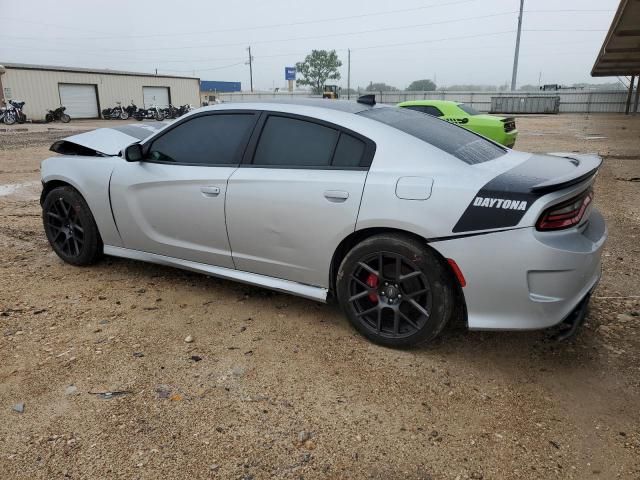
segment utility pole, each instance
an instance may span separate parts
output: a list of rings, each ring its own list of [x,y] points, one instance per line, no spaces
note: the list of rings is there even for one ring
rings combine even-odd
[[[520,42],[521,32],[523,13],[523,8],[524,0],[520,0],[520,8],[518,20],[518,25],[516,41],[514,57],[512,76],[511,85],[511,91],[515,91],[516,87],[517,72]]]
[[[248,50],[249,58],[248,64],[250,69],[250,91],[253,92],[253,85],[252,66],[252,61],[251,48],[250,46],[246,49]]]
[[[350,49],[348,49],[348,70],[347,89],[347,98],[349,101],[350,97],[350,69],[351,65],[350,56]]]

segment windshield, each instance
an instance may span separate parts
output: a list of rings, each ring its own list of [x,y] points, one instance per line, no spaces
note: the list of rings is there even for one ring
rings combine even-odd
[[[361,111],[359,115],[378,121],[409,134],[442,150],[471,165],[492,160],[505,154],[506,150],[482,137],[456,125],[451,124],[441,119],[405,108],[389,107],[380,107]]]
[[[458,104],[458,107],[468,114],[471,115],[477,115],[481,113],[479,112],[468,105],[463,103],[459,103],[461,104]]]

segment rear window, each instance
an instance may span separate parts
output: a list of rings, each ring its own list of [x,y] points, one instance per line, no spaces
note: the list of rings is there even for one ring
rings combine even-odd
[[[410,105],[402,108],[406,108],[423,113],[438,117],[443,116],[443,113],[438,108],[434,106],[418,105]]]
[[[466,104],[458,104],[458,107],[468,114],[471,115],[477,115],[480,113],[479,112],[470,106]]]
[[[305,167],[326,167],[330,165],[333,152],[339,135],[339,131],[314,123],[291,118],[275,116],[269,116],[262,132],[255,154],[254,165]]]
[[[364,110],[359,115],[375,120],[400,130],[432,145],[454,156],[464,162],[471,165],[492,160],[505,154],[506,150],[476,134],[440,119],[404,108],[388,107],[381,107]]]

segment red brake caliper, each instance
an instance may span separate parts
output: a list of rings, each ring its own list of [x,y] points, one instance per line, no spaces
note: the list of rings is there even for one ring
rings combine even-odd
[[[379,280],[378,276],[372,273],[370,273],[367,278],[366,280],[366,284],[370,287],[376,289],[377,289],[379,281]],[[378,303],[378,294],[375,292],[371,292],[368,296],[369,300],[374,303]]]

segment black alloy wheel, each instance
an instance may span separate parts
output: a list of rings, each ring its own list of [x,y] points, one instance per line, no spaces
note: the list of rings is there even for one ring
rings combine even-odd
[[[380,252],[368,256],[360,260],[350,279],[349,286],[349,299],[350,307],[358,318],[377,335],[392,338],[399,338],[411,336],[424,327],[429,318],[432,307],[432,297],[429,282],[425,274],[411,261],[400,254],[388,252]]]
[[[411,236],[398,233],[386,233],[372,236],[353,247],[342,261],[337,273],[335,290],[340,304],[351,323],[359,332],[373,342],[390,347],[408,347],[428,342],[439,334],[452,316],[455,296],[454,279],[445,260],[423,242]]]
[[[49,209],[46,213],[47,228],[50,232],[55,246],[67,255],[74,257],[79,257],[84,246],[84,228],[77,212],[65,198],[59,197],[49,205]]]
[[[88,206],[80,194],[71,187],[65,186],[55,188],[48,193],[43,203],[43,222],[46,235],[52,247],[59,257],[66,262],[76,265],[87,265],[95,262],[102,253],[103,245],[96,224]]]

